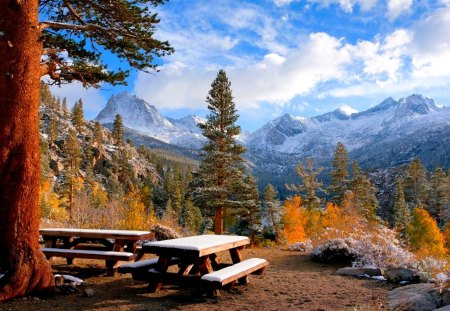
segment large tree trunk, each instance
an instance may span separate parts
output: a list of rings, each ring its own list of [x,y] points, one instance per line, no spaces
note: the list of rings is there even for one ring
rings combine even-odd
[[[38,24],[38,0],[0,0],[0,194],[0,268],[5,275],[0,280],[0,302],[19,296],[35,293],[43,293],[53,289],[54,281],[50,266],[40,249],[38,241],[39,215],[38,199],[40,166],[40,159],[38,121],[38,111],[40,68],[40,60],[42,49]]]
[[[214,233],[217,234],[223,234],[223,207],[220,207],[216,209],[216,211],[214,221]]]

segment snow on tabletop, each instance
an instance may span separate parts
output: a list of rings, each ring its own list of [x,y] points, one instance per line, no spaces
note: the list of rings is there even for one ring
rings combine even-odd
[[[126,235],[124,236],[130,235],[130,236],[146,234],[150,234],[150,232],[148,231],[140,231],[120,230],[116,230],[94,229],[88,229],[66,228],[43,228],[39,230],[41,234],[55,232],[61,232],[70,233],[77,234],[75,233],[96,234],[118,235]]]
[[[148,247],[153,246],[164,248],[169,248],[189,250],[199,251],[210,248],[230,243],[233,243],[243,241],[249,241],[248,237],[242,236],[213,235],[200,235],[196,236],[174,239],[154,242],[150,242],[143,244]]]
[[[230,277],[234,275],[252,268],[267,261],[265,259],[257,258],[252,258],[243,261],[239,263],[233,264],[233,265],[213,272],[205,275],[201,277],[202,280],[218,282],[221,282]]]

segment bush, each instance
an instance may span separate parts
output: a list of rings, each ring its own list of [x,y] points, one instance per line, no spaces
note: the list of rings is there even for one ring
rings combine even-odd
[[[154,233],[155,234],[155,238],[157,241],[173,239],[182,237],[174,230],[168,227],[163,226],[159,224],[156,224],[151,227],[150,231]]]
[[[288,250],[294,251],[305,252],[310,252],[313,248],[311,241],[311,240],[308,239],[308,240],[301,242],[297,242],[293,244],[288,247]]]
[[[356,240],[350,239],[343,239],[339,238],[337,239],[330,240],[322,244],[317,246],[312,250],[311,255],[312,259],[320,262],[331,263],[335,263],[350,264],[361,256],[355,249]]]

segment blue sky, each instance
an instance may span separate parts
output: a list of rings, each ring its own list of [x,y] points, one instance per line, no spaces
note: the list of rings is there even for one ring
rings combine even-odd
[[[219,69],[225,69],[231,81],[242,129],[252,131],[284,113],[307,117],[317,115],[346,105],[361,111],[379,103],[390,96],[396,99],[418,92],[432,98],[439,104],[450,105],[450,0],[281,0],[170,0],[166,5],[156,8],[161,20],[156,36],[170,42],[176,51],[173,55],[160,60],[160,73],[133,72],[128,81],[128,87],[113,87],[106,85],[100,89],[83,90],[77,83],[52,90],[58,95],[67,96],[70,102],[83,98],[87,118],[94,118],[112,94],[127,90],[148,101],[166,116],[178,118],[188,114],[207,115],[205,99],[211,83]],[[106,57],[113,67],[114,58]]]

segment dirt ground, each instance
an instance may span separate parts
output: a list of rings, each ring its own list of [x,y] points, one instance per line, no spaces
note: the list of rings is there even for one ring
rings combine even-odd
[[[166,285],[157,293],[146,293],[146,283],[133,281],[130,275],[105,276],[102,261],[75,260],[73,266],[65,265],[63,259],[53,262],[54,273],[70,274],[81,278],[90,284],[86,287],[94,290],[94,297],[83,297],[83,288],[71,294],[58,294],[51,298],[41,299],[31,297],[18,299],[0,305],[0,310],[23,311],[46,310],[68,310],[72,311],[91,310],[197,310],[201,311],[228,310],[334,310],[387,310],[387,293],[391,286],[376,281],[339,276],[334,273],[339,266],[331,266],[312,262],[308,256],[295,252],[272,249],[248,249],[243,251],[244,258],[258,257],[267,259],[270,264],[263,276],[250,276],[250,283],[245,286],[237,286],[230,292],[222,292],[220,296],[215,298],[208,298],[195,291]],[[222,261],[231,261],[224,253]]]

